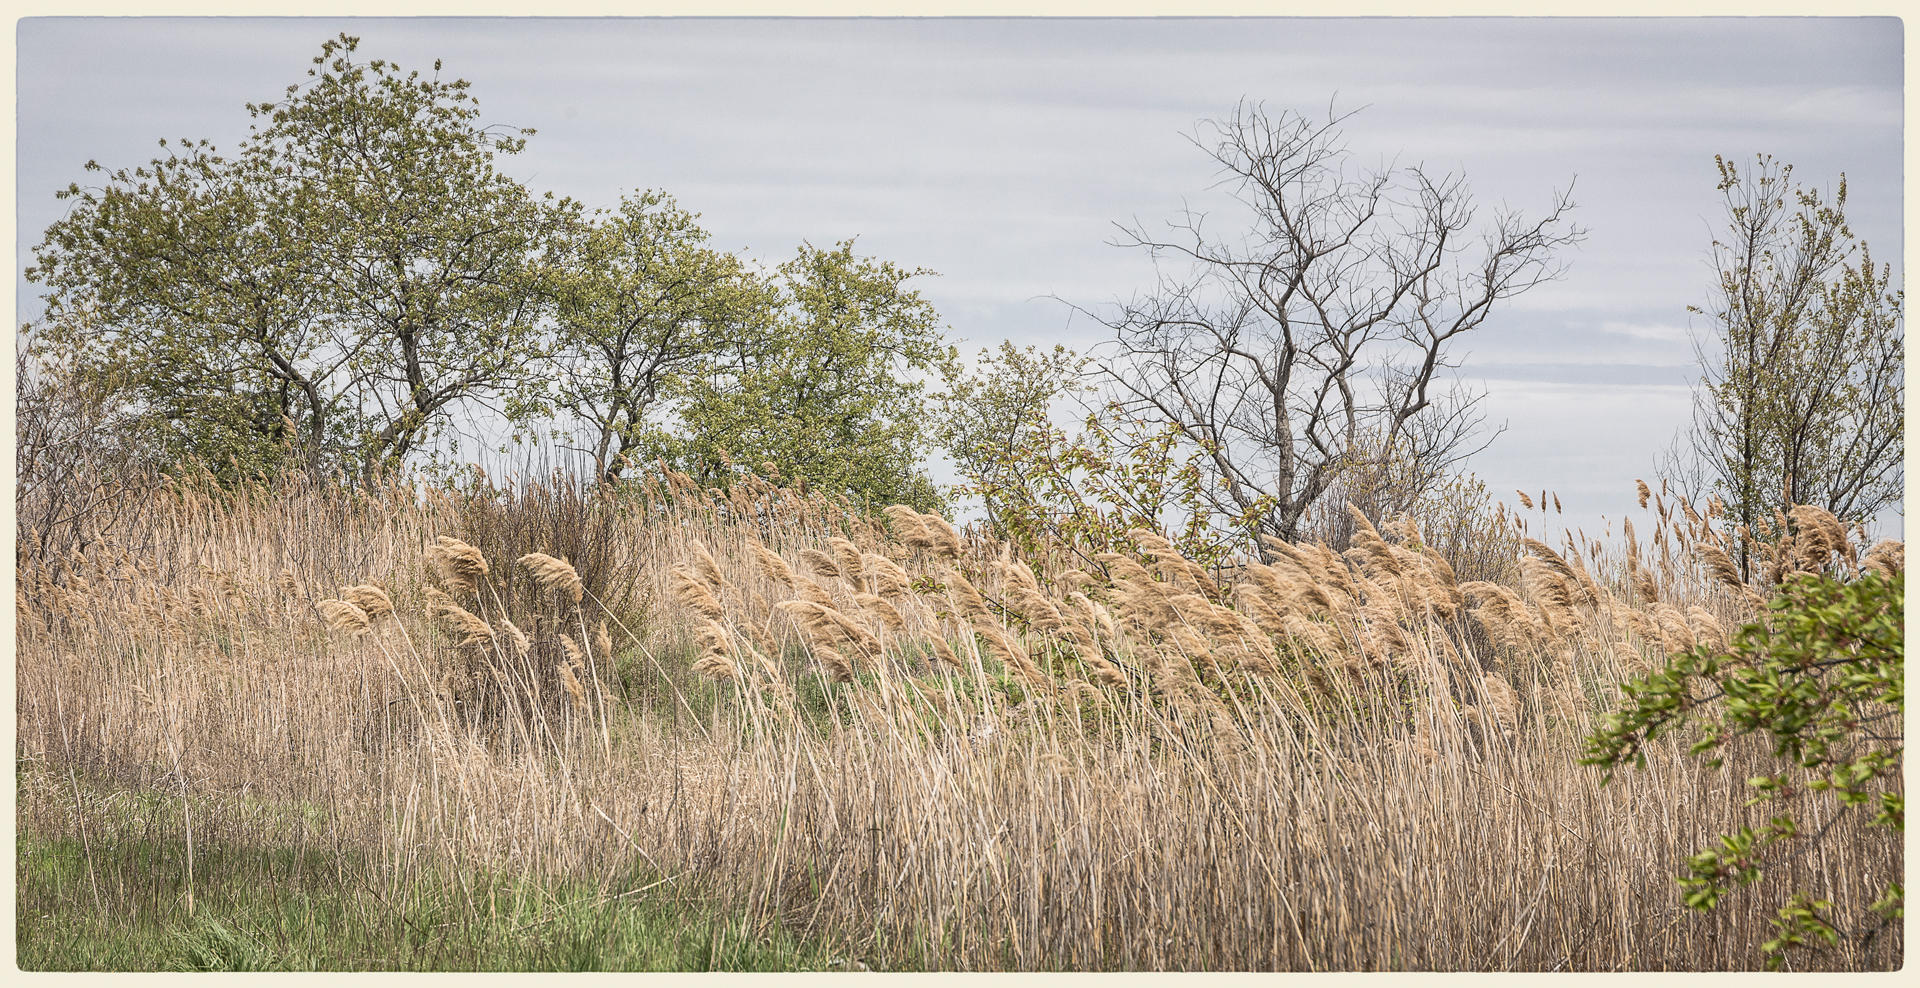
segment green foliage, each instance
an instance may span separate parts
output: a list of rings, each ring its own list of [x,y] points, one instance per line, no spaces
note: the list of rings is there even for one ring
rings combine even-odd
[[[961,466],[965,481],[955,493],[979,497],[990,507],[995,533],[1029,558],[1042,559],[1062,549],[1076,556],[1080,565],[1101,568],[1092,560],[1096,553],[1136,549],[1127,532],[1140,528],[1166,533],[1183,555],[1204,565],[1220,561],[1239,545],[1245,530],[1219,527],[1202,490],[1205,480],[1198,450],[1181,451],[1178,428],[1151,425],[1112,406],[1086,416],[1081,432],[1070,434],[1051,423],[1046,406],[1028,406],[1022,419],[1010,414],[1000,421],[1017,426],[994,435],[1001,442],[973,444]],[[994,386],[981,387],[976,378],[975,388],[993,396]],[[1003,380],[999,394],[1015,390]]]
[[[280,102],[247,105],[256,122],[234,158],[222,157],[206,141],[186,143],[143,166],[109,172],[103,187],[68,186],[68,214],[47,230],[28,277],[47,286],[46,344],[74,352],[85,369],[123,374],[123,397],[168,440],[167,456],[220,464],[238,460],[242,472],[273,471],[278,448],[293,442],[311,466],[357,466],[365,473],[396,466],[429,441],[455,403],[489,397],[510,420],[531,412],[518,373],[533,350],[544,293],[535,255],[568,204],[539,200],[497,168],[497,158],[522,151],[525,137],[483,126],[466,82],[407,72],[384,60],[356,61],[357,39],[343,35],[324,44],[306,83],[290,86]]]
[[[710,247],[710,234],[698,225],[696,216],[662,193],[651,191],[623,198],[619,210],[572,218],[553,267],[557,332],[553,356],[551,404],[586,425],[597,476],[617,477],[634,457],[648,455],[660,445],[665,420],[659,409],[665,396],[686,388],[688,380],[719,354],[750,341],[762,331],[776,304],[773,287],[734,256]]]
[[[1703,646],[1673,655],[1666,666],[1625,685],[1623,707],[1607,716],[1589,742],[1584,762],[1611,771],[1628,763],[1644,767],[1646,744],[1690,726],[1698,729],[1692,752],[1720,768],[1728,744],[1747,735],[1766,735],[1779,771],[1749,777],[1750,806],[1767,803],[1779,810],[1759,832],[1745,826],[1689,858],[1680,881],[1688,907],[1708,911],[1734,888],[1753,884],[1785,844],[1818,844],[1844,814],[1868,812],[1867,826],[1904,830],[1904,798],[1899,786],[1903,750],[1900,725],[1904,710],[1904,573],[1891,579],[1871,570],[1850,583],[1804,574],[1783,585],[1762,621],[1742,627],[1723,651]],[[1786,949],[1835,942],[1835,928],[1819,915],[1831,905],[1796,894],[1774,922],[1781,935],[1764,946],[1770,968],[1782,964]],[[1903,911],[1903,892],[1896,881],[1870,909],[1889,920]],[[1810,833],[1800,819],[1809,812],[1826,818]]]
[[[1876,268],[1866,243],[1857,241],[1847,224],[1845,176],[1831,198],[1792,183],[1792,167],[1761,154],[1747,170],[1715,157],[1726,216],[1724,234],[1712,244],[1717,280],[1709,307],[1691,309],[1709,318],[1712,336],[1701,354],[1703,385],[1698,395],[1690,445],[1706,479],[1729,507],[1728,528],[1753,533],[1776,509],[1813,503],[1849,524],[1865,521],[1903,497],[1904,401],[1903,291],[1893,289],[1889,266]],[[1749,558],[1743,539],[1741,561]]]
[[[28,345],[33,356],[66,364],[72,378],[90,382],[130,407],[129,428],[163,462],[192,458],[230,470],[236,480],[277,467],[284,418],[304,410],[309,422],[324,422],[334,411],[332,397],[316,390],[325,373],[312,368],[322,330],[311,280],[303,276],[285,215],[272,208],[270,191],[250,186],[246,166],[220,157],[204,142],[179,146],[144,166],[109,173],[104,188],[69,187],[56,195],[72,201],[67,214],[47,230],[26,277],[46,285],[46,316]],[[88,171],[105,171],[90,161]]]
[[[1027,483],[1028,464],[1021,457],[1050,426],[1050,415],[1059,399],[1075,396],[1088,389],[1082,380],[1088,361],[1059,345],[1046,352],[1032,346],[1021,349],[1004,340],[996,351],[980,350],[973,371],[956,373],[939,399],[937,439],[966,482],[957,493],[980,498],[989,525],[998,533],[1030,520],[1033,492]]]
[[[203,141],[174,146],[147,165],[107,173],[101,186],[63,190],[70,210],[46,231],[27,277],[45,287],[46,318],[32,338],[35,358],[108,395],[128,443],[163,465],[202,463],[229,485],[260,481],[295,467],[370,476],[410,464],[441,468],[455,409],[488,409],[522,438],[555,413],[581,428],[598,477],[614,479],[632,462],[665,455],[705,482],[726,484],[728,454],[837,495],[937,509],[942,500],[920,467],[933,435],[923,408],[927,379],[952,369],[934,308],[905,282],[926,272],[854,255],[851,241],[826,250],[808,247],[769,275],[714,247],[695,216],[658,191],[626,196],[616,210],[587,213],[573,201],[535,194],[499,169],[532,132],[484,125],[468,83],[356,58],[357,39],[343,35],[325,43],[306,79],[277,102],[246,105],[256,124],[231,158]]]
[[[940,442],[963,476],[955,495],[979,498],[993,532],[1034,559],[1064,549],[1086,566],[1095,553],[1136,548],[1125,533],[1134,528],[1166,530],[1185,556],[1210,564],[1245,546],[1273,502],[1255,497],[1244,514],[1224,518],[1207,492],[1209,450],[1189,444],[1181,428],[1131,416],[1114,404],[1087,415],[1075,434],[1056,426],[1058,403],[1091,390],[1084,380],[1089,361],[1058,345],[1049,351],[1003,343],[997,351],[981,351],[972,371],[956,375],[940,401]],[[1388,449],[1376,438],[1360,436],[1338,460],[1319,510],[1307,512],[1300,535],[1344,547],[1354,525],[1345,507],[1351,502],[1376,521],[1408,516],[1418,523],[1422,542],[1443,553],[1458,571],[1490,576],[1512,566],[1511,539],[1500,533],[1484,484],[1471,475],[1450,473],[1420,453],[1408,435]]]
[[[730,462],[773,463],[783,481],[804,481],[808,488],[882,504],[901,503],[925,510],[940,509],[943,500],[920,466],[934,439],[925,411],[928,377],[950,375],[956,354],[944,341],[935,308],[905,282],[931,272],[855,255],[852,240],[826,250],[807,245],[775,272],[774,303],[752,332],[731,340],[696,373],[683,376],[672,389],[681,432],[665,445],[670,457],[703,483],[723,483],[734,474]]]

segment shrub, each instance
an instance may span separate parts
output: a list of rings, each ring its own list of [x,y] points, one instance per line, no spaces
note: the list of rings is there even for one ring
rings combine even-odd
[[[1866,826],[1904,830],[1901,774],[1903,694],[1903,570],[1889,577],[1870,569],[1849,583],[1818,574],[1800,574],[1782,586],[1760,621],[1743,626],[1723,650],[1702,645],[1673,655],[1667,665],[1625,686],[1625,702],[1589,739],[1585,762],[1612,770],[1629,762],[1644,767],[1646,745],[1691,724],[1700,730],[1691,750],[1721,769],[1730,744],[1742,736],[1766,734],[1777,769],[1745,780],[1755,797],[1746,805],[1771,804],[1779,811],[1760,829],[1744,826],[1690,857],[1680,881],[1687,907],[1705,912],[1732,890],[1759,881],[1766,868],[1822,843],[1841,819],[1866,812]],[[1770,970],[1784,965],[1788,950],[1834,944],[1843,933],[1829,917],[1833,903],[1795,891],[1772,922],[1779,935],[1762,945]],[[1903,888],[1896,875],[1868,908],[1883,921],[1856,934],[1869,939],[1903,916]],[[1802,822],[1810,815],[1824,820],[1811,828]]]
[[[621,542],[621,512],[627,509],[611,487],[591,485],[587,478],[554,470],[545,482],[529,481],[496,484],[477,474],[471,483],[448,493],[458,513],[461,538],[479,548],[488,559],[510,561],[532,552],[547,553],[570,562],[583,584],[590,618],[621,613],[632,604],[634,577]],[[547,595],[515,567],[501,569],[502,593],[515,609],[531,609],[545,601]]]
[[[162,477],[139,459],[131,427],[115,401],[113,382],[79,373],[68,361],[33,358],[34,340],[30,327],[16,356],[16,558],[46,561],[86,547],[102,534],[128,539],[144,525]]]

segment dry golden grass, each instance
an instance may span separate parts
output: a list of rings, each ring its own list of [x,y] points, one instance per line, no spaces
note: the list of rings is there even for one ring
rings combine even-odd
[[[1556,548],[1514,529],[1516,582],[1460,581],[1409,525],[1358,524],[1353,550],[1269,542],[1267,558],[1211,573],[1143,531],[1140,556],[1102,555],[1102,572],[1039,568],[936,517],[892,507],[881,520],[758,485],[716,499],[674,476],[605,510],[629,598],[603,601],[566,560],[542,550],[489,560],[458,501],[397,490],[373,496],[307,492],[221,501],[177,491],[142,533],[107,534],[71,556],[19,569],[19,759],[30,768],[188,794],[215,806],[245,798],[314,808],[326,840],[378,854],[399,884],[448,864],[600,882],[642,860],[661,881],[722,897],[756,922],[828,937],[873,968],[1013,969],[1578,970],[1756,967],[1772,889],[1793,881],[1853,913],[1902,863],[1896,839],[1851,829],[1704,919],[1681,909],[1672,879],[1684,854],[1743,821],[1738,769],[1713,773],[1671,742],[1609,786],[1578,760],[1582,739],[1625,680],[1671,649],[1724,638],[1754,608],[1707,516],[1659,504],[1651,541],[1612,548],[1578,534]],[[1764,562],[1772,569],[1901,565],[1897,542],[1859,553],[1836,526],[1796,513],[1794,538]],[[1898,965],[1899,938],[1825,956],[1841,969]],[[84,827],[71,801],[23,799],[22,816],[43,827]],[[515,561],[542,593],[510,593]],[[311,839],[262,828],[260,842]]]

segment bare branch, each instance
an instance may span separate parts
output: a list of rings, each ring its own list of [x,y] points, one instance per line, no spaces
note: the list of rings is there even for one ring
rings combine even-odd
[[[1161,274],[1153,291],[1096,315],[1115,335],[1095,359],[1122,408],[1174,426],[1203,457],[1212,475],[1204,494],[1222,516],[1243,517],[1264,505],[1250,523],[1260,532],[1293,538],[1306,511],[1360,454],[1412,457],[1411,483],[1430,483],[1483,445],[1475,394],[1438,390],[1453,341],[1485,324],[1499,304],[1560,275],[1556,254],[1585,235],[1570,222],[1570,188],[1556,193],[1547,213],[1535,221],[1504,211],[1490,223],[1469,266],[1476,209],[1462,177],[1430,175],[1420,168],[1353,168],[1339,128],[1351,115],[1331,112],[1321,121],[1243,101],[1229,117],[1200,126],[1191,141],[1220,167],[1218,187],[1245,209],[1246,226],[1225,238],[1205,228],[1208,216],[1187,208],[1157,236],[1138,223],[1123,227],[1115,244],[1148,252]]]

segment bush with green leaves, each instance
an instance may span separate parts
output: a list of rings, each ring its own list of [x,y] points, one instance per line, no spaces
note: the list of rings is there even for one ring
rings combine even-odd
[[[1764,825],[1741,828],[1688,858],[1680,883],[1687,907],[1708,912],[1728,893],[1759,881],[1767,869],[1826,841],[1838,822],[1853,814],[1870,814],[1865,825],[1903,831],[1903,571],[1891,577],[1869,570],[1850,582],[1816,574],[1801,574],[1783,584],[1759,621],[1742,627],[1723,650],[1702,646],[1672,655],[1667,665],[1624,686],[1624,702],[1589,739],[1585,763],[1604,767],[1609,776],[1621,765],[1646,766],[1645,749],[1657,739],[1693,728],[1692,753],[1723,769],[1730,746],[1745,736],[1768,738],[1772,768],[1745,780],[1753,795],[1747,806],[1770,806],[1772,815]],[[1835,945],[1843,934],[1832,915],[1833,903],[1795,890],[1772,922],[1778,934],[1762,945],[1769,969],[1781,968],[1791,950]],[[1895,874],[1867,910],[1880,916],[1879,924],[1864,923],[1852,934],[1868,940],[1903,917],[1903,885]]]

